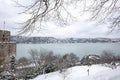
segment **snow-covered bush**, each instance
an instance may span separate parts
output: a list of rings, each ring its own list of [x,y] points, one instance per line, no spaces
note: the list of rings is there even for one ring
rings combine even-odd
[[[109,63],[109,64],[114,61],[115,63],[116,59],[116,56],[114,55],[115,54],[109,51],[103,51],[103,54],[102,52],[100,62],[103,63]]]
[[[100,60],[100,56],[98,55],[86,55],[88,56],[84,56],[81,60],[81,65],[88,65],[89,66],[93,64],[99,64]]]
[[[40,73],[45,73],[52,72],[58,70],[62,71],[62,69],[74,66],[76,65],[77,62],[78,64],[79,58],[80,57],[78,57],[73,53],[62,55],[56,55],[51,51],[41,50],[39,51],[31,49],[30,51],[31,59],[32,59],[34,64],[36,64],[37,62],[36,68],[38,68]]]

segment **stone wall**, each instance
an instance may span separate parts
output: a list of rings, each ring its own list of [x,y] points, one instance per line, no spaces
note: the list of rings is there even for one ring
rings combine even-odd
[[[2,59],[2,61],[7,62],[9,58],[9,56],[14,55],[12,54],[16,54],[16,43],[12,43],[10,40],[10,31],[6,31],[0,30],[0,59]]]

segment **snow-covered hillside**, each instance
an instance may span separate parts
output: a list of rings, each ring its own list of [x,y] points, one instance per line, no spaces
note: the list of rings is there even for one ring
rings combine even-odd
[[[120,80],[120,67],[118,67],[115,69],[111,69],[111,68],[100,65],[93,65],[89,67],[87,66],[76,66],[68,69],[61,73],[59,71],[50,73],[49,74],[41,75],[40,75],[35,78],[30,80]],[[89,71],[89,75],[88,73]]]

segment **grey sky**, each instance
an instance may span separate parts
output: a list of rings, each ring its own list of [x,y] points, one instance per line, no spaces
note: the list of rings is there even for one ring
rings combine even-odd
[[[109,30],[107,27],[107,25],[95,25],[94,22],[90,22],[86,21],[86,19],[88,16],[89,15],[85,16],[87,15],[84,15],[80,16],[74,21],[70,23],[71,24],[63,27],[62,25],[61,27],[56,25],[52,22],[46,22],[48,23],[45,27],[41,27],[41,30],[39,32],[37,31],[34,33],[30,35],[33,36],[50,36],[59,38],[70,37],[76,37],[81,38],[81,37],[85,38],[88,37],[86,38],[95,37],[104,37],[113,38],[117,37],[116,38],[120,36],[120,32],[115,32],[115,31],[111,33],[108,34]],[[20,26],[16,23],[20,23],[25,20],[27,16],[18,14],[20,11],[21,13],[21,9],[17,7],[14,6],[16,6],[14,2],[12,1],[14,0],[0,0],[0,29],[3,29],[3,22],[6,21],[6,27],[5,29],[12,31],[12,35],[16,35],[16,34],[18,30],[19,29],[15,29],[19,27]],[[75,14],[76,15],[75,11],[73,11],[73,15]],[[26,1],[24,0],[18,0],[21,1]]]

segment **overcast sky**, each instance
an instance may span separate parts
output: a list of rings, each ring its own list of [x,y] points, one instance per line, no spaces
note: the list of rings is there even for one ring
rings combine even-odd
[[[47,36],[61,38],[75,37],[78,38],[88,38],[103,37],[114,38],[118,38],[120,36],[120,32],[115,32],[115,31],[111,33],[109,33],[109,29],[106,26],[108,25],[95,25],[94,22],[92,22],[86,21],[87,16],[85,14],[84,16],[82,15],[83,16],[76,18],[78,19],[74,21],[69,24],[70,25],[64,26],[58,26],[56,25],[52,22],[48,22],[48,24],[44,27],[42,27],[40,31],[35,33],[31,34],[31,36]],[[0,0],[0,29],[4,29],[3,24],[5,20],[6,23],[5,28],[6,30],[10,30],[12,35],[16,35],[18,30],[19,29],[17,29],[20,25],[16,23],[21,23],[21,21],[25,20],[26,16],[24,15],[17,14],[20,13],[22,10],[20,8],[16,7],[15,3],[11,0]],[[26,0],[22,0],[24,1]]]

